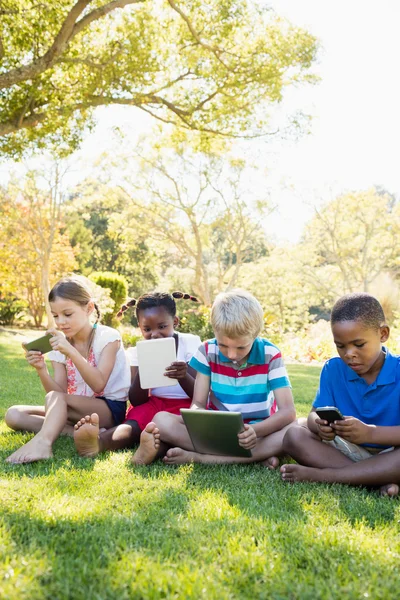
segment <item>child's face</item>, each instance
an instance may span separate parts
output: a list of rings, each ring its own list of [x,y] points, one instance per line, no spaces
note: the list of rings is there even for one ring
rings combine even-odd
[[[250,353],[254,341],[254,337],[245,336],[237,338],[232,338],[219,334],[215,334],[218,344],[218,346],[222,354],[234,362],[244,362]]]
[[[339,355],[342,360],[361,377],[378,373],[383,365],[384,359],[381,344],[387,340],[389,336],[389,328],[384,326],[377,329],[371,328],[359,321],[341,321],[333,324],[332,327],[333,338]]]
[[[64,333],[66,337],[71,338],[89,324],[88,317],[93,311],[93,302],[89,302],[87,305],[83,306],[71,300],[58,297],[56,297],[54,301],[50,303],[51,311],[55,321],[56,327]]]
[[[178,318],[173,316],[163,307],[156,307],[138,311],[138,323],[143,336],[147,340],[164,338],[173,336],[174,330],[178,323]]]

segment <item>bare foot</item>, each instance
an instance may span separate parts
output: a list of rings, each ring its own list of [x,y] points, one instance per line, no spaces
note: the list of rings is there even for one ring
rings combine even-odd
[[[78,421],[74,427],[74,441],[76,449],[79,455],[83,457],[89,457],[94,458],[100,452],[99,439],[99,417],[97,413],[94,413],[90,416],[88,415]]]
[[[261,462],[261,464],[265,466],[269,469],[271,470],[275,470],[279,465],[279,461],[278,457],[274,456],[273,456]]]
[[[168,450],[163,460],[164,463],[172,465],[173,464],[185,464],[195,462],[200,462],[199,458],[199,454],[189,451],[184,450],[176,447],[177,448],[172,448]]]
[[[396,484],[386,484],[388,485],[381,486],[380,489],[380,493],[383,497],[384,496],[394,497],[399,495],[399,486]]]
[[[140,443],[139,447],[130,461],[136,465],[147,465],[151,463],[155,460],[160,444],[160,437],[159,430],[154,422],[149,422],[141,433],[140,438]]]
[[[14,464],[20,464],[29,463],[41,460],[49,459],[53,456],[51,443],[43,440],[38,433],[37,435],[11,455],[6,460],[6,462]]]
[[[310,467],[303,466],[298,464],[285,464],[280,468],[281,476],[283,481],[292,483],[304,481],[321,482],[327,481],[323,477],[323,469],[319,469]]]

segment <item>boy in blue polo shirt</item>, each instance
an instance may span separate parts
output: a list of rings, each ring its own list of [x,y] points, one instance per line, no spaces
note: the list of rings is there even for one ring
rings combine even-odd
[[[340,358],[333,358],[327,361],[321,373],[320,386],[307,421],[308,427],[293,427],[286,433],[283,444],[284,450],[300,464],[289,464],[281,466],[282,480],[290,482],[309,481],[345,483],[351,485],[380,486],[382,495],[398,495],[400,478],[400,357],[392,355],[383,345],[389,337],[389,331],[381,305],[373,296],[363,293],[346,295],[338,300],[332,309],[331,326],[334,340]],[[335,420],[329,427],[328,422],[318,417],[314,410],[324,406],[334,406],[345,416],[344,420]]]
[[[141,443],[134,462],[150,462],[163,451],[160,447],[160,440],[173,447],[168,450],[163,461],[168,464],[180,464],[190,462],[213,463],[233,463],[262,462],[270,468],[276,468],[279,463],[278,457],[282,452],[282,443],[285,432],[296,418],[290,383],[279,349],[266,339],[258,337],[264,325],[263,311],[258,301],[250,294],[242,290],[233,290],[217,296],[211,311],[211,323],[216,337],[202,344],[189,363],[197,372],[191,409],[227,410],[241,413],[245,422],[244,431],[238,435],[239,444],[244,448],[252,450],[252,458],[245,458],[202,454],[195,452],[182,417],[163,412],[158,413],[142,434]]]

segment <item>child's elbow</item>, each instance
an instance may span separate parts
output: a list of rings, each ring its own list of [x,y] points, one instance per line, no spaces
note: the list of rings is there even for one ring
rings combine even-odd
[[[104,390],[105,387],[107,383],[107,381],[100,381],[92,388],[94,393],[99,394],[101,394]]]
[[[291,423],[296,420],[296,416],[297,417],[295,408],[294,407],[292,408],[288,408],[287,411],[287,424]]]

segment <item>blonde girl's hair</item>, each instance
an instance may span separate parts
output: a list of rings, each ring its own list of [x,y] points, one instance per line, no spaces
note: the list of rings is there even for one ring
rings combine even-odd
[[[234,289],[230,291],[221,293],[216,297],[211,310],[211,324],[213,329],[216,334],[220,334],[232,339],[236,339],[240,337],[250,337],[254,339],[259,335],[264,326],[264,319],[262,307],[258,301],[253,295],[246,291],[241,289]]]
[[[93,301],[92,295],[88,287],[85,286],[79,279],[72,277],[64,277],[55,284],[51,290],[48,297],[49,302],[53,302],[56,298],[60,298],[72,301],[82,306],[86,306],[91,301]],[[98,306],[96,302],[94,302],[94,306],[96,313],[96,324],[100,321],[101,314]]]

